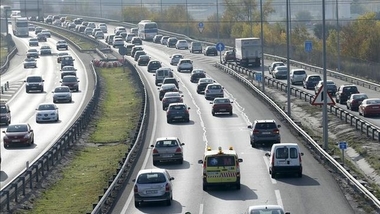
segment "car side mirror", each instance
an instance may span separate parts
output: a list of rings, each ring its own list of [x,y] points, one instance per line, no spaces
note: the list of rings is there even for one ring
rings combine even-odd
[[[184,144],[186,143],[181,143],[182,146],[186,145]]]
[[[252,129],[252,125],[248,125],[248,128],[251,129]]]
[[[153,148],[154,146],[155,145],[151,145],[149,146]]]
[[[213,102],[208,102],[211,104],[213,104]]]
[[[243,159],[239,158],[238,161],[238,162],[242,163],[240,162],[243,162]]]
[[[302,152],[299,154],[302,156],[305,154]]]
[[[43,83],[45,80],[42,80]]]
[[[174,177],[170,177],[169,180],[174,180]]]
[[[132,179],[132,182],[135,182],[136,180],[137,179]]]
[[[278,128],[281,128],[281,125],[277,125]]]
[[[270,157],[270,153],[268,152],[264,154],[266,155],[264,156]]]
[[[198,164],[203,164],[203,160],[198,160]],[[3,132],[4,132],[4,131],[3,130]]]

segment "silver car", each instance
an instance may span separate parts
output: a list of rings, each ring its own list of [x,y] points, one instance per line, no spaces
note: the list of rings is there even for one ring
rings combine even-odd
[[[30,67],[34,68],[37,68],[37,63],[36,59],[32,57],[33,58],[26,58],[24,61],[24,68],[32,68]]]
[[[305,79],[307,75],[305,70],[303,69],[292,69],[290,73],[290,80],[292,85],[298,84],[302,85],[303,84],[303,80]]]
[[[206,100],[212,100],[217,97],[219,97],[223,98],[224,96],[224,87],[217,83],[212,83],[207,85],[204,92]]]
[[[132,180],[134,183],[134,203],[136,208],[140,207],[141,204],[145,202],[165,202],[167,206],[170,206],[173,199],[172,190],[173,186],[171,182],[174,178],[170,176],[167,170],[163,169],[156,168],[154,169],[144,169],[139,171],[136,178]]]
[[[52,93],[54,94],[53,97],[53,103],[62,102],[67,102],[71,103],[72,101],[72,95],[69,87],[67,86],[57,86]]]
[[[275,66],[277,67],[273,70],[272,75],[272,77],[276,79],[287,79],[288,73],[288,71],[287,66]]]
[[[181,58],[182,59],[183,59],[183,55],[181,54],[172,54],[174,55],[170,56],[170,65],[177,65]]]
[[[181,165],[183,162],[183,148],[182,146],[186,144],[180,142],[179,138],[175,137],[166,137],[164,138],[157,138],[155,144],[151,145],[153,149],[153,154],[152,152],[153,160],[153,165],[158,165],[156,164],[160,162],[175,161],[179,162]]]
[[[54,122],[58,122],[59,119],[59,115],[58,108],[55,104],[45,103],[41,103],[36,110],[36,123],[45,122],[49,122],[53,121]]]

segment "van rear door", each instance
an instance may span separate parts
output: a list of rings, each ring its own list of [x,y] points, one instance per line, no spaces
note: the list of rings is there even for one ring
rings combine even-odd
[[[207,182],[210,183],[225,183],[236,182],[237,178],[236,157],[232,155],[212,155],[214,156],[209,156],[206,161],[207,165],[206,170]]]

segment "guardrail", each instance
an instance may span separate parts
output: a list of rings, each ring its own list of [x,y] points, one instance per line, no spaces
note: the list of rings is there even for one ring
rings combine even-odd
[[[346,123],[356,128],[355,129],[360,131],[368,137],[379,142],[380,142],[380,127],[376,126],[376,125],[362,119],[342,108],[338,106],[334,105],[328,105],[328,111]],[[227,67],[239,73],[244,74],[253,79],[256,72],[262,73],[261,72],[252,70],[230,63],[223,65],[219,63],[217,65],[218,68],[223,69],[223,67]],[[315,96],[315,95],[307,92],[295,87],[290,86],[291,95],[301,99],[311,104]],[[287,84],[270,77],[266,76],[264,78],[268,84],[282,91],[287,92]]]
[[[369,200],[372,204],[377,210],[377,212],[380,212],[380,201],[364,186],[357,180],[338,162],[325,151],[321,147],[316,141],[311,137],[291,118],[277,104],[265,94],[254,85],[251,80],[247,79],[242,75],[237,72],[233,69],[223,65],[217,62],[216,66],[221,70],[229,74],[256,93],[266,102],[270,104],[272,108],[276,109],[281,115],[289,124],[292,128],[298,132],[307,143],[309,148],[311,148],[319,154],[319,159],[322,163],[327,164],[334,169],[336,173],[339,173],[347,179],[347,184],[351,186],[362,196]]]
[[[2,85],[0,87],[0,93],[3,94],[5,94],[3,93],[9,89],[9,81],[7,81]]]
[[[6,60],[2,66],[0,68],[0,74],[2,74],[8,69],[10,62],[10,61],[18,51],[19,50],[15,47],[13,47],[13,48],[9,53],[6,58]]]

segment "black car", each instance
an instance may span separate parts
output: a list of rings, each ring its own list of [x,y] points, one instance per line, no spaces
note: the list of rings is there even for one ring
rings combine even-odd
[[[39,33],[37,35],[37,40],[40,42],[46,42],[47,40],[47,38],[45,34]]]
[[[167,110],[167,107],[172,103],[183,103],[183,99],[181,94],[178,92],[166,92],[162,100],[162,108],[163,110]]]
[[[76,60],[71,57],[73,56],[68,55],[61,58],[61,69],[65,66],[74,66],[74,61]]]
[[[200,94],[204,92],[208,84],[211,84],[216,82],[212,79],[210,78],[202,78],[200,79],[199,80],[197,86],[197,93]]]
[[[61,86],[68,86],[70,89],[71,90],[78,92],[79,90],[79,81],[77,77],[73,75],[66,75],[68,76],[64,76],[60,82],[61,82]]]
[[[177,89],[179,89],[179,85],[178,82],[179,82],[176,78],[172,77],[167,77],[163,79],[162,84],[167,84],[172,83],[176,85]]]
[[[205,48],[204,55],[207,56],[211,56],[209,55],[217,56],[218,54],[218,52],[215,46],[208,46]]]
[[[149,62],[147,66],[147,71],[150,72],[154,72],[158,69],[162,67],[161,62],[156,60],[153,60],[149,61]]]
[[[132,44],[137,45],[142,45],[142,41],[141,38],[137,37],[133,37],[131,41]]]
[[[206,78],[206,74],[202,72],[198,72],[200,73],[195,73],[191,74],[190,79],[191,82],[194,83],[198,83],[199,79],[204,78]]]
[[[140,56],[145,55],[146,55],[145,51],[141,50],[142,51],[136,51],[134,55],[134,60],[137,61],[138,60]]]
[[[190,118],[189,111],[190,107],[187,107],[187,105],[183,103],[172,103],[168,106],[167,111],[167,123],[172,123],[170,122],[181,120],[186,122],[190,122]]]
[[[339,87],[336,93],[336,102],[341,104],[345,104],[348,99],[350,98],[351,94],[358,94],[359,92],[357,86],[352,84],[344,84]]]
[[[315,74],[311,75],[309,75],[304,79],[303,83],[303,87],[307,89],[315,89],[315,87],[322,79],[319,75]]]
[[[175,84],[169,83],[171,84],[162,84],[160,88],[159,89],[159,97],[160,101],[162,100],[166,92],[177,92],[179,91]]]
[[[139,46],[136,46],[132,48],[131,53],[131,57],[135,57],[134,56],[137,51],[143,50],[143,47]]]
[[[43,55],[51,55],[52,54],[50,46],[42,46],[40,49],[40,53],[41,57]]]
[[[167,47],[174,47],[175,49],[176,46],[176,42],[177,44],[178,39],[174,37],[170,37],[167,42]]]
[[[158,34],[154,36],[153,41],[155,43],[160,43],[161,39],[163,36],[164,35],[160,35]]]
[[[42,76],[28,76],[26,80],[24,81],[26,84],[26,93],[29,93],[31,91],[38,91],[43,92],[44,90],[44,78],[43,80]]]
[[[151,58],[147,55],[142,55],[138,58],[137,62],[139,66],[145,66],[149,63],[150,59]]]
[[[56,44],[56,48],[57,50],[62,49],[68,50],[68,45],[66,41],[64,40],[59,40]]]

